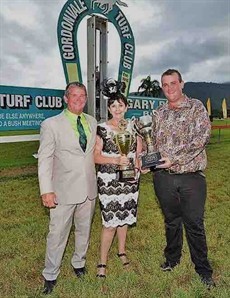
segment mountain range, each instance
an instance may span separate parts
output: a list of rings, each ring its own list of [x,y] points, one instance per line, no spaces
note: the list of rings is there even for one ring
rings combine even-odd
[[[212,109],[215,110],[221,110],[222,108],[222,101],[225,97],[226,100],[228,109],[230,109],[230,82],[219,84],[221,83],[194,82],[186,82],[183,90],[186,95],[190,97],[196,98],[200,100],[206,105],[207,99],[210,98],[211,102]]]

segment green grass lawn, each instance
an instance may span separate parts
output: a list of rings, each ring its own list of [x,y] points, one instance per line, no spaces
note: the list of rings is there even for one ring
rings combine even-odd
[[[218,131],[213,131],[210,143],[207,147],[208,159],[208,167],[206,172],[208,187],[208,194],[206,206],[205,221],[210,260],[214,270],[214,278],[217,284],[216,288],[209,291],[201,284],[190,260],[188,248],[185,240],[181,264],[172,272],[161,272],[158,267],[163,260],[163,251],[165,244],[163,218],[153,190],[151,174],[143,175],[141,181],[137,226],[129,229],[127,244],[127,252],[132,264],[129,271],[124,270],[117,256],[117,240],[114,241],[109,257],[108,268],[108,276],[104,282],[95,278],[98,259],[98,253],[100,238],[101,221],[98,202],[92,226],[91,241],[87,256],[87,265],[88,273],[83,280],[78,280],[73,273],[70,262],[74,247],[74,236],[72,230],[62,264],[57,286],[50,297],[63,298],[81,297],[86,298],[102,297],[117,298],[145,298],[170,297],[177,298],[230,297],[230,262],[229,257],[230,235],[230,183],[229,178],[230,156],[230,130],[224,129],[221,133],[220,142],[218,138]],[[0,246],[0,298],[23,298],[44,297],[41,293],[43,282],[41,274],[44,264],[44,258],[49,219],[47,209],[42,206],[40,202],[37,175],[37,160],[32,157],[33,153],[37,152],[39,142],[26,142],[24,143],[0,144],[0,225],[1,229]]]

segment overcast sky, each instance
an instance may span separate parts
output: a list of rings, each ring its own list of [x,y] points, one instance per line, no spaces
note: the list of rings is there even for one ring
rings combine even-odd
[[[136,91],[140,84],[140,80],[148,75],[153,79],[160,80],[161,73],[169,68],[176,68],[180,70],[185,81],[219,82],[230,82],[230,0],[123,0],[129,7],[120,6],[129,22],[135,38],[136,52],[132,82],[130,91]],[[0,85],[47,88],[56,89],[64,89],[66,84],[57,41],[57,23],[60,11],[67,0],[0,0],[0,26],[1,30],[0,51]],[[120,48],[119,38],[114,26],[109,24],[109,63],[108,76],[116,79],[118,75]],[[86,23],[82,22],[79,28],[79,41],[81,62],[84,83],[86,83]]]

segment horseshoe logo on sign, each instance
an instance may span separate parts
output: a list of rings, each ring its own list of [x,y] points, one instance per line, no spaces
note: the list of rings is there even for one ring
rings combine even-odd
[[[119,0],[68,0],[63,7],[59,15],[58,26],[57,30],[59,47],[66,80],[67,83],[74,81],[82,82],[82,76],[78,46],[78,43],[82,41],[77,39],[77,31],[80,23],[84,17],[94,14],[103,14],[116,28],[120,37],[121,45],[121,51],[118,76],[118,81],[125,82],[126,86],[124,93],[127,96],[129,92],[135,56],[135,46],[134,37],[130,26],[124,14],[117,5],[127,6],[127,4]]]

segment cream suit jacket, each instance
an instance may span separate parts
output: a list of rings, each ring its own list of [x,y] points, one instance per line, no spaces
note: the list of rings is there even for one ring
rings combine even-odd
[[[63,112],[58,115],[44,120],[41,125],[40,140],[40,146],[38,152],[38,172],[40,191],[41,195],[47,193],[54,192],[57,197],[57,203],[62,205],[65,204],[78,204],[84,202],[86,198],[93,199],[97,196],[97,189],[96,174],[93,154],[96,138],[96,132],[97,122],[92,116],[85,114],[91,133],[90,137],[87,141],[86,153],[81,149],[78,138],[75,133],[69,121]]]

